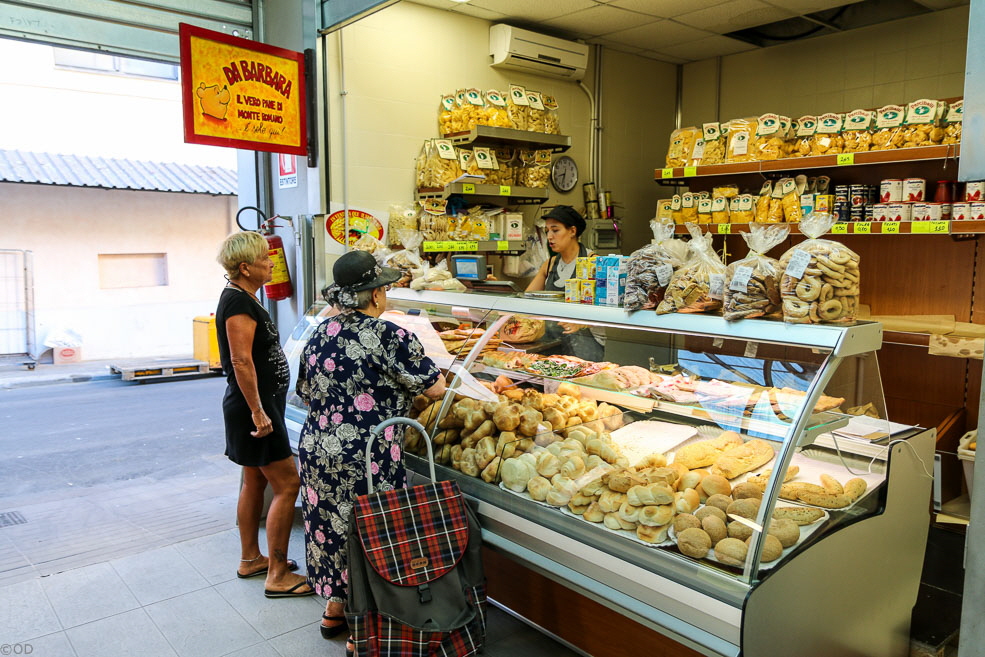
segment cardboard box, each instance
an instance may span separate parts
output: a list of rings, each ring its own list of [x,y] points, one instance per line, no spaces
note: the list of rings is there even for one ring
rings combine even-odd
[[[572,303],[580,303],[581,299],[581,281],[577,279],[567,279],[565,282],[565,302]]]
[[[53,356],[54,364],[58,365],[63,364],[81,362],[81,347],[53,347]]]

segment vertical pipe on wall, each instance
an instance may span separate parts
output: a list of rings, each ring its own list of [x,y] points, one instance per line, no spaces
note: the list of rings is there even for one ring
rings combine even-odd
[[[715,122],[720,122],[721,110],[721,98],[722,76],[722,56],[718,56],[716,59],[716,75],[715,98]]]
[[[683,65],[679,63],[676,67],[676,88],[675,111],[675,130],[679,130],[682,125],[683,84]]]
[[[346,101],[347,91],[345,78],[344,39],[344,28],[338,30],[340,95],[341,109],[341,165],[342,188],[344,219],[343,252],[347,252],[349,248],[349,229],[350,231],[348,192],[348,174],[347,169],[348,165],[347,152],[347,105]]]
[[[602,67],[603,63],[602,56],[603,47],[597,43],[594,47],[596,60],[594,85],[595,109],[594,114],[596,118],[595,123],[595,161],[593,164],[593,175],[598,189],[604,189],[604,184],[602,178],[602,143],[603,129],[601,121],[602,107]]]

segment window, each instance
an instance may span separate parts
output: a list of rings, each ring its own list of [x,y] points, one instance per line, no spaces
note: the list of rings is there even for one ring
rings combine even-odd
[[[163,253],[142,253],[138,254],[98,254],[100,289],[112,289],[163,286],[168,286],[167,255]]]
[[[123,57],[93,52],[60,48],[54,48],[54,62],[56,67],[70,69],[110,73],[114,74],[170,80],[178,80],[178,66],[173,64]]]

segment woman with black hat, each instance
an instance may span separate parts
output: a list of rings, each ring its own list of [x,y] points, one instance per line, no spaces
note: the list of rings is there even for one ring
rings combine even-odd
[[[366,494],[365,450],[371,429],[388,418],[408,415],[415,395],[423,394],[436,400],[445,393],[445,380],[414,335],[379,317],[386,309],[386,290],[402,276],[398,270],[379,266],[372,255],[363,251],[350,251],[339,258],[333,266],[334,283],[323,291],[324,298],[339,311],[317,327],[302,353],[296,390],[300,398],[308,404],[308,413],[299,441],[302,507],[304,518],[308,578],[317,593],[328,600],[320,629],[325,639],[335,637],[347,629],[344,611],[347,575],[346,534],[354,498]],[[405,486],[406,476],[402,460],[402,426],[390,426],[372,447],[372,468],[375,488],[383,491]]]
[[[525,291],[564,291],[566,280],[575,277],[576,258],[594,255],[578,240],[586,228],[586,222],[580,213],[571,206],[561,205],[555,207],[544,216],[549,249],[552,254],[540,268]],[[605,334],[603,329],[591,330],[579,324],[560,322],[555,325],[548,325],[547,337],[561,340],[561,348],[558,352],[592,361],[599,361],[603,359]]]

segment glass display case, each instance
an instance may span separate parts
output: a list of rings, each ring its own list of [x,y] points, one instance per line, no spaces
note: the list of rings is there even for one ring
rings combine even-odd
[[[904,655],[911,608],[916,599],[926,535],[934,432],[888,422],[875,354],[881,345],[881,325],[812,326],[696,315],[667,315],[502,296],[391,290],[386,318],[414,332],[452,381],[445,398],[432,404],[421,398],[414,411],[433,439],[439,478],[454,478],[477,504],[486,544],[702,654],[719,655]],[[407,468],[423,477],[427,472],[420,435],[405,436]],[[315,307],[306,320],[313,327],[326,312]],[[303,321],[291,339],[307,340]]]

